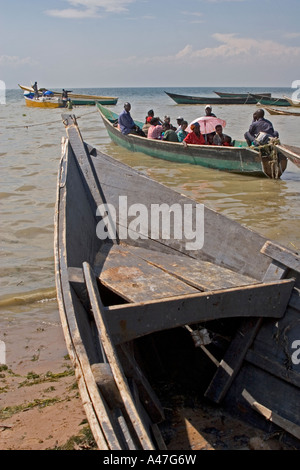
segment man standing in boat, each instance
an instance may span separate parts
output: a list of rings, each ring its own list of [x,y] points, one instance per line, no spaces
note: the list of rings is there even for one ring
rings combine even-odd
[[[36,80],[33,86],[32,86],[34,93],[34,98],[37,99],[39,98],[39,96],[37,83]]]
[[[124,109],[120,115],[119,114],[118,122],[121,132],[126,135],[129,134],[134,134],[146,137],[144,132],[136,125],[131,116],[130,112],[131,108],[131,104],[127,102],[124,105]]]
[[[267,143],[270,137],[279,137],[278,132],[274,130],[273,124],[268,120],[264,118],[264,109],[258,109],[253,115],[253,120],[250,126],[248,131],[244,134],[245,139],[249,147],[254,143],[254,145],[258,145]],[[262,140],[257,139],[260,133],[262,137]]]

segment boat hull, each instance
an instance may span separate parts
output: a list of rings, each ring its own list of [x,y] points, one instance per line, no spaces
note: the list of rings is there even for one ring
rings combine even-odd
[[[300,168],[300,149],[299,147],[284,145],[279,145],[278,147],[282,153],[284,155],[290,160],[297,166]]]
[[[252,96],[240,97],[226,97],[222,98],[208,97],[202,97],[183,95],[172,93],[164,92],[174,101],[178,104],[206,104],[208,103],[214,105],[236,105],[253,104],[257,104],[257,99]]]
[[[214,93],[223,98],[245,98],[249,97],[249,93],[234,93],[220,92],[214,91]],[[261,96],[270,97],[271,97],[271,93],[261,93]]]
[[[166,142],[153,139],[149,139],[131,134],[125,135],[120,132],[117,127],[114,127],[111,121],[116,121],[117,115],[99,105],[98,109],[108,133],[112,141],[130,151],[140,152],[153,157],[177,163],[182,163],[202,166],[208,168],[224,171],[254,176],[263,176],[274,177],[274,168],[267,157],[262,157],[258,151],[248,147],[241,143],[239,147],[230,147],[203,145],[190,145],[186,147],[181,143]],[[286,158],[282,155],[278,155],[277,174],[279,178],[286,169],[287,162]]]
[[[284,98],[269,98],[262,95],[251,94],[251,97],[253,97],[259,105],[264,106],[282,106],[287,107],[291,106],[288,100]]]
[[[264,105],[264,109],[266,109],[270,115],[276,115],[293,116],[300,116],[300,112],[287,111],[283,110],[279,110],[265,106]]]
[[[38,98],[40,99],[29,98],[25,96],[25,100],[26,106],[30,107],[39,108],[46,108],[48,109],[61,108],[65,106],[63,102],[54,98],[50,98],[44,99]]]

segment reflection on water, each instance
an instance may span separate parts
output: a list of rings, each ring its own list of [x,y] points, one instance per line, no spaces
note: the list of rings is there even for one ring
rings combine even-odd
[[[58,164],[61,156],[60,142],[65,133],[60,110],[26,109],[21,92],[14,92],[6,106],[0,107],[0,162],[2,179],[0,196],[1,216],[1,284],[2,308],[8,304],[10,298],[33,301],[54,294],[53,226]],[[108,137],[98,112],[93,108],[74,108],[73,113],[80,117],[79,122],[81,132],[85,140],[102,151],[143,172],[152,178],[194,199],[252,229],[293,249],[300,249],[300,170],[289,161],[287,169],[280,181],[235,175],[190,165],[171,163],[137,153],[131,153],[113,144]],[[155,90],[123,90],[114,93],[112,89],[108,94],[120,97],[118,105],[111,108],[116,112],[121,112],[124,101],[132,101],[132,115],[142,121],[149,108],[154,108],[156,114],[162,117],[166,114],[170,115],[174,124],[179,114],[189,121],[203,114],[202,106],[177,106],[163,92]],[[234,138],[241,139],[250,122],[255,106],[214,106],[213,112],[227,121],[226,131]],[[282,142],[300,146],[297,118],[272,116],[273,125],[279,130]]]

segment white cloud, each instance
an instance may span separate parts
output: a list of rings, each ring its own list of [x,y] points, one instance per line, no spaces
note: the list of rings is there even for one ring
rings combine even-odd
[[[102,12],[113,13],[120,13],[128,11],[128,5],[136,1],[137,0],[65,0],[70,4],[71,8],[64,9],[60,10],[57,9],[53,10],[47,10],[45,13],[50,16],[73,19],[83,18],[100,17]]]
[[[292,59],[300,58],[300,47],[290,47],[271,40],[262,40],[250,38],[242,38],[234,34],[224,34],[216,33],[211,36],[221,44],[214,47],[195,49],[191,45],[187,45],[181,50],[174,55],[162,56],[158,56],[141,59],[142,63],[181,62],[185,62],[195,63],[199,60],[205,59],[210,60],[233,60],[243,62],[251,63],[255,64],[259,60],[278,60],[282,63]]]

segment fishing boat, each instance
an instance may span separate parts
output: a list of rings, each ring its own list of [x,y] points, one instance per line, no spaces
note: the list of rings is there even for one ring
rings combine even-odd
[[[84,94],[79,94],[68,92],[68,97],[72,102],[72,104],[76,106],[87,105],[95,105],[97,101],[102,104],[109,105],[115,105],[118,101],[118,97],[103,96]],[[32,87],[28,87],[21,85],[18,86],[25,92],[33,93],[34,91]],[[62,96],[61,92],[52,91],[52,96],[58,98]],[[39,92],[42,95],[49,90],[40,87]]]
[[[256,104],[257,100],[255,97],[248,95],[245,97],[219,97],[219,98],[207,96],[208,97],[202,97],[185,95],[173,93],[165,91],[166,94],[174,101],[178,104],[206,104],[208,103],[214,105],[231,105],[252,104]]]
[[[278,179],[282,175],[286,168],[287,164],[287,160],[274,146],[254,147],[249,148],[245,142],[237,141],[233,141],[233,147],[202,145],[191,145],[184,147],[182,143],[170,142],[146,138],[131,134],[127,135],[122,134],[115,124],[119,118],[117,114],[97,103],[98,109],[104,124],[109,135],[113,142],[131,151],[140,152],[161,159],[178,163],[186,163],[224,171],[254,176],[261,176]],[[135,121],[136,125],[142,127],[143,123],[139,121]]]
[[[245,98],[249,97],[250,92],[246,93],[236,93],[222,92],[214,91],[214,93],[223,98]],[[271,97],[271,93],[260,93],[260,96]]]
[[[95,149],[83,140],[75,116],[62,115],[67,135],[62,142],[62,157],[59,165],[55,217],[55,272],[59,312],[66,343],[74,368],[83,405],[98,448],[102,450],[167,450],[166,431],[176,432],[171,418],[176,412],[179,388],[184,401],[191,398],[191,390],[216,407],[272,433],[280,432],[282,440],[291,440],[295,446],[300,444],[300,417],[299,398],[300,376],[299,353],[293,341],[300,339],[300,261],[298,255],[179,193]],[[157,207],[164,211],[164,215],[156,225]],[[198,229],[192,234],[184,229],[190,223]],[[136,219],[139,210],[144,217]]]
[[[44,108],[52,108],[50,109],[65,107],[65,103],[59,98],[53,97],[40,96],[42,97],[35,98],[33,94],[30,94],[26,96],[24,95],[25,102],[27,107]]]
[[[278,148],[282,154],[283,154],[297,166],[300,167],[300,148],[295,146],[284,145],[280,144],[281,145],[277,145]]]
[[[285,110],[280,109],[280,110],[272,108],[265,106],[264,105],[264,109],[266,109],[270,115],[275,115],[292,116],[300,116],[300,112],[287,111]]]
[[[293,99],[286,96],[284,96],[284,97],[289,104],[291,106],[296,107],[300,107],[300,100],[296,99]]]
[[[250,96],[255,99],[256,99],[256,103],[260,105],[261,106],[280,106],[289,107],[290,105],[289,101],[285,98],[273,97],[265,97],[264,95],[256,94],[252,94],[251,92]]]

